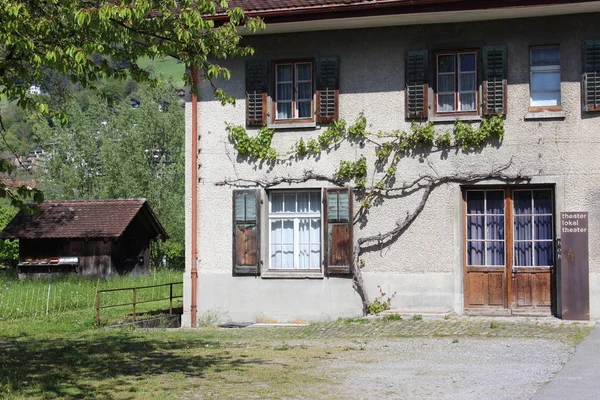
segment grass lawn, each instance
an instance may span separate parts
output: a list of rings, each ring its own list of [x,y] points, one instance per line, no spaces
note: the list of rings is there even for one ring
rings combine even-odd
[[[148,58],[143,58],[138,61],[138,65],[142,68],[152,67],[156,76],[162,76],[167,79],[172,79],[177,88],[184,88],[184,83],[182,78],[185,70],[185,65],[178,60],[170,57],[167,57],[162,59],[156,59],[152,60]]]
[[[96,329],[93,312],[86,310],[75,310],[58,314],[0,322],[0,399],[90,398],[111,399],[225,398],[344,398],[349,395],[343,379],[352,361],[370,365],[389,352],[386,346],[371,346],[383,340],[391,344],[427,340],[450,347],[460,340],[516,340],[520,338],[554,344],[570,349],[587,335],[591,328],[585,324],[542,323],[535,321],[512,322],[453,318],[446,320],[409,319],[343,320],[294,328],[263,328],[221,329],[210,327],[195,330],[141,329],[128,328]]]

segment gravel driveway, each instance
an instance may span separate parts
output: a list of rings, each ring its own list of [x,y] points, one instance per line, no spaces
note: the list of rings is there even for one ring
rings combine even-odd
[[[573,352],[572,346],[556,341],[542,339],[506,338],[462,338],[456,339],[408,338],[398,340],[381,340],[370,342],[349,342],[347,350],[334,359],[323,360],[319,367],[323,374],[338,378],[331,381],[342,383],[328,394],[338,397],[353,399],[528,399],[557,373]]]

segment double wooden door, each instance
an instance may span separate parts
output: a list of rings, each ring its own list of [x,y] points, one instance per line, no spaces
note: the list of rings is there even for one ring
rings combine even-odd
[[[469,314],[510,315],[550,315],[554,308],[555,248],[553,189],[544,187],[524,188],[491,187],[482,189],[478,188],[466,189],[463,193],[464,249],[464,284],[465,312]]]

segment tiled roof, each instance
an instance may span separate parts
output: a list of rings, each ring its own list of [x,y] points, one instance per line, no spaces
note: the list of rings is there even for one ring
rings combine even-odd
[[[0,234],[0,238],[7,239],[24,238],[28,239],[41,238],[116,238],[120,236],[138,213],[142,212],[148,223],[155,231],[155,235],[162,235],[166,238],[166,233],[148,205],[145,199],[113,199],[115,200],[69,201],[45,201],[40,207],[40,212],[37,216],[26,215],[23,211],[19,212]]]
[[[288,10],[297,9],[315,8],[317,9],[321,8],[325,9],[329,7],[364,5],[371,5],[393,3],[402,3],[409,2],[413,3],[422,2],[423,0],[363,0],[228,0],[229,7],[240,7],[246,11],[250,12],[255,11]]]

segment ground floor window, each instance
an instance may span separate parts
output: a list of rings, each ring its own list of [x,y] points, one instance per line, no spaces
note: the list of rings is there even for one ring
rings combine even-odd
[[[321,268],[321,228],[322,224],[321,211],[321,191],[274,191],[269,193],[269,229],[270,269],[311,269],[315,270]]]

